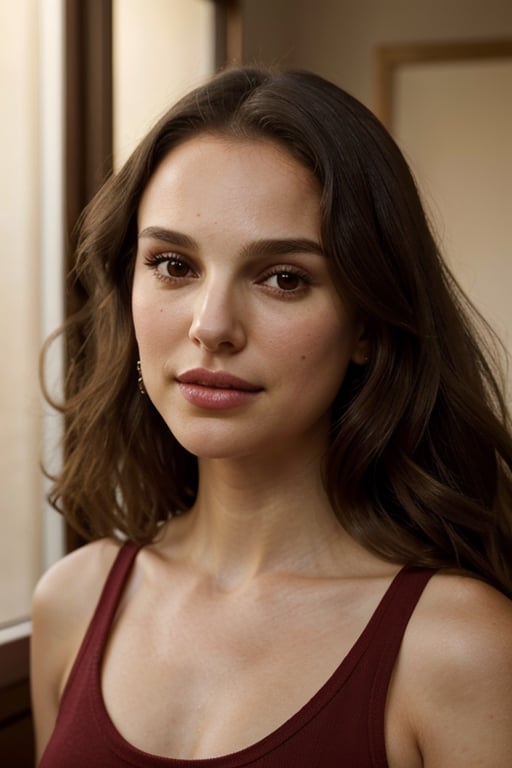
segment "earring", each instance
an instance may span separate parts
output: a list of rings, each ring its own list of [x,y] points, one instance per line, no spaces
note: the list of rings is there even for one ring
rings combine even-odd
[[[139,391],[141,395],[146,395],[146,392],[142,375],[141,364],[140,360],[138,360],[136,365],[137,371],[137,383]]]

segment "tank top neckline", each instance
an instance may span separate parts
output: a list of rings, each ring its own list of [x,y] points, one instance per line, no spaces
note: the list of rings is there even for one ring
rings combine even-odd
[[[79,656],[91,652],[90,660],[94,667],[94,684],[90,690],[91,712],[96,721],[97,728],[110,749],[123,760],[134,767],[171,768],[241,768],[271,752],[301,729],[325,707],[342,687],[377,634],[388,609],[407,576],[413,573],[424,574],[426,570],[405,566],[395,575],[357,639],[331,675],[309,700],[284,722],[267,735],[246,747],[228,754],[207,758],[196,758],[188,759],[159,756],[140,749],[128,741],[116,728],[105,705],[102,689],[102,663],[110,628],[135,559],[140,549],[138,545],[127,543],[121,547],[106,582],[91,624],[95,623],[95,616],[104,608],[100,631],[91,636],[87,633]],[[113,572],[117,572],[116,589],[108,595],[108,587]]]

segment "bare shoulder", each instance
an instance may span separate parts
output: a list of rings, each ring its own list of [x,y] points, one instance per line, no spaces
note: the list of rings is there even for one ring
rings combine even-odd
[[[60,697],[68,674],[94,611],[107,576],[120,546],[119,542],[105,539],[88,544],[63,558],[50,568],[40,579],[34,593],[32,611],[31,673],[32,696],[39,755],[48,739],[56,719]]]
[[[46,622],[51,622],[65,619],[69,629],[70,619],[92,614],[105,580],[120,547],[119,543],[111,539],[103,539],[81,547],[57,562],[40,578],[35,590],[33,600],[33,618]]]
[[[439,573],[431,579],[418,605],[405,635],[397,672],[397,685],[425,768],[452,768],[491,765],[496,768],[512,765],[512,601],[485,583],[469,577]]]
[[[475,662],[479,661],[483,665],[492,665],[495,661],[505,666],[512,658],[512,601],[491,586],[475,578],[449,574],[438,574],[431,579],[419,604],[412,621],[408,640],[420,646],[425,655],[425,660],[433,662],[445,672],[452,670],[455,674],[460,671],[465,674],[478,674]]]

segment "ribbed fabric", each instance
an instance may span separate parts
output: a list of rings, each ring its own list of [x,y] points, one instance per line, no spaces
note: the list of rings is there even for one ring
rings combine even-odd
[[[128,544],[121,548],[108,577],[94,615],[76,659],[64,692],[55,729],[40,764],[42,768],[249,768],[387,768],[384,735],[384,712],[388,685],[406,626],[421,594],[433,572],[421,569],[404,569],[398,573],[356,643],[327,682],[299,711],[267,737],[240,751],[225,756],[199,760],[164,758],[148,754],[130,745],[118,732],[109,717],[101,694],[101,661],[111,626],[138,548]]]

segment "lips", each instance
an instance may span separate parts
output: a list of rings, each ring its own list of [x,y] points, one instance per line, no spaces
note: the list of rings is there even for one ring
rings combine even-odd
[[[177,377],[177,381],[182,384],[186,384],[215,389],[219,389],[236,390],[246,392],[259,392],[262,388],[240,378],[226,372],[218,371],[210,371],[206,369],[193,369],[182,374]]]
[[[206,369],[193,369],[182,374],[177,377],[178,386],[183,396],[192,406],[203,411],[228,411],[250,405],[258,396],[262,388],[226,372],[216,371],[210,371]]]

